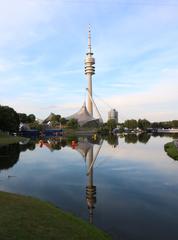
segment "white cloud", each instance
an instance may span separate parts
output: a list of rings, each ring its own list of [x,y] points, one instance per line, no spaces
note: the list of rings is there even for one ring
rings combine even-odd
[[[9,0],[5,1],[0,1],[0,33],[1,37],[0,42],[0,46],[7,46],[10,44],[14,46],[20,48],[27,44],[31,43],[42,38],[43,38],[44,33],[43,29],[46,27],[49,32],[48,24],[53,17],[54,13],[62,7],[62,1],[32,0]],[[41,27],[39,28],[40,23]]]
[[[177,89],[178,89],[178,70],[168,70],[167,73],[161,76],[161,80],[152,85],[149,89],[144,90],[141,92],[126,94],[120,96],[116,95],[105,99],[108,104],[114,108],[118,109],[121,116],[124,115],[124,119],[133,118],[147,118],[152,121],[165,120],[173,118],[178,118],[178,109],[174,107],[177,105],[178,101]]]
[[[178,98],[177,92],[178,86],[178,71],[173,69],[165,69],[163,73],[159,82],[154,83],[151,87],[145,90],[134,93],[134,92],[122,94],[115,95],[107,94],[102,102],[95,99],[97,105],[105,121],[107,120],[107,114],[110,109],[109,109],[108,105],[115,108],[119,111],[119,116],[120,122],[130,118],[146,118],[151,121],[178,119],[178,112],[177,108]],[[38,117],[43,118],[47,116],[51,111],[57,113],[67,116],[77,111],[81,107],[83,100],[82,94],[77,94],[69,90],[65,97],[63,90],[58,90],[62,87],[65,91],[65,86],[60,86],[60,83],[54,86],[46,86],[46,90],[40,91],[33,91],[23,92],[19,95],[15,97],[3,98],[1,96],[1,104],[8,105],[13,107],[19,112],[35,113]],[[13,84],[20,85],[23,79],[15,78],[13,80]],[[7,86],[8,82],[4,82],[4,83],[8,89],[12,80],[11,80]],[[130,84],[129,87],[133,84]]]

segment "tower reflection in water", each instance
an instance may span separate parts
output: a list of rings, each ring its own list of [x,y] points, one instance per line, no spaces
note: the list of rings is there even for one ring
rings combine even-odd
[[[100,151],[103,141],[102,139],[97,146],[95,143],[95,145],[91,143],[86,140],[83,141],[79,141],[76,149],[79,151],[86,161],[87,167],[87,174],[86,172],[87,177],[86,194],[86,198],[89,214],[89,223],[93,224],[93,211],[95,207],[96,201],[96,187],[94,184],[93,173],[94,175],[94,164]]]

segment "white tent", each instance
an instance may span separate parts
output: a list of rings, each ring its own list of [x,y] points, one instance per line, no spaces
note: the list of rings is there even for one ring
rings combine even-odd
[[[84,103],[80,110],[74,114],[66,118],[68,120],[72,119],[76,119],[77,120],[79,125],[82,126],[86,125],[87,124],[93,124],[98,125],[99,123],[99,119],[96,119],[91,116],[86,107],[86,104]]]

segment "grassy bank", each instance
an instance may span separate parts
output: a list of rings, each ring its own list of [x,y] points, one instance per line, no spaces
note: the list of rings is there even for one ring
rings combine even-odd
[[[14,136],[0,133],[0,145],[10,144],[17,143],[21,141],[25,141],[26,139],[26,138],[18,136]]]
[[[0,233],[1,239],[6,240],[47,240],[100,240],[104,240],[111,239],[104,233],[93,226],[67,213],[67,214],[55,207],[50,204],[30,197],[26,197],[8,193],[0,192]]]
[[[178,160],[178,149],[175,145],[174,142],[170,142],[166,144],[165,143],[164,148],[168,155],[169,156],[175,160]]]

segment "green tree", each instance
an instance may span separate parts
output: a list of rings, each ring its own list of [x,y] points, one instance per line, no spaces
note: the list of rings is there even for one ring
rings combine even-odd
[[[51,119],[51,122],[52,126],[55,126],[59,124],[61,119],[61,116],[60,115],[56,115],[54,114]]]
[[[111,131],[118,126],[117,125],[117,124],[115,120],[113,119],[111,119],[107,121],[107,126],[109,130],[110,131]]]
[[[158,128],[159,127],[159,123],[157,122],[153,122],[152,124],[151,122],[151,127],[154,128]]]
[[[109,129],[107,123],[103,123],[103,125],[98,128],[97,131],[99,134],[106,135],[109,133]]]
[[[60,119],[60,123],[63,125],[65,125],[67,123],[67,119],[63,117]]]
[[[70,128],[73,128],[74,129],[78,128],[78,121],[77,120],[72,118],[73,119],[71,119],[67,122],[67,126]]]
[[[159,124],[159,128],[166,128],[164,129],[172,128],[172,122],[171,121],[167,121],[165,122],[160,122]]]
[[[7,106],[1,106],[0,104],[0,129],[3,131],[7,131],[11,132],[18,131],[19,127],[19,123],[20,123],[19,119],[19,115],[18,114],[14,109]]]
[[[151,126],[151,124],[148,120],[144,119],[139,119],[138,122],[138,127],[143,130],[145,130]]]
[[[34,114],[29,114],[27,118],[27,122],[30,123],[36,122],[35,121],[36,118]]]
[[[28,118],[27,114],[23,113],[18,113],[20,122],[23,123],[27,123],[28,122]]]
[[[56,116],[56,120],[59,124],[60,123],[61,117],[61,115],[57,114]]]
[[[178,128],[178,120],[173,120],[172,123],[172,127],[174,128]]]
[[[137,128],[137,124],[138,126],[137,121],[138,120],[132,119],[131,120],[127,120],[124,122],[124,126],[130,129],[134,129]]]
[[[52,123],[53,122],[59,123],[61,118],[61,116],[60,115],[56,115],[54,114],[51,119]]]
[[[38,121],[33,121],[35,122],[31,122],[29,125],[29,126],[31,129],[35,129],[40,131],[43,130],[43,125],[38,123]]]

